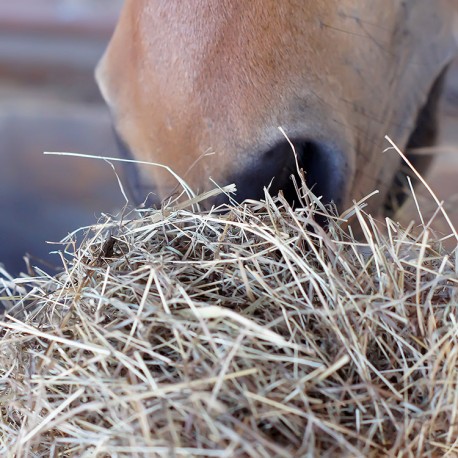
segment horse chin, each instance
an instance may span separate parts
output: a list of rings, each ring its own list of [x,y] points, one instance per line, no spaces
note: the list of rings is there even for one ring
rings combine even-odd
[[[405,149],[407,158],[417,172],[424,176],[428,171],[433,160],[433,154],[424,152],[437,144],[439,132],[439,126],[438,122],[439,116],[439,106],[449,65],[442,70],[442,71],[433,83],[425,103],[421,108],[416,118],[415,126],[410,135]],[[400,209],[407,199],[410,193],[410,187],[407,178],[408,176],[415,187],[419,181],[415,173],[405,164],[403,164],[395,177],[388,193],[384,207],[386,216],[393,216]]]

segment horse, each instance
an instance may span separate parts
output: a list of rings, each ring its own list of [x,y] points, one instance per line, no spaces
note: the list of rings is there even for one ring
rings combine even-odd
[[[368,201],[368,212],[389,212],[399,200],[399,181],[401,162],[399,155],[386,152],[386,134],[413,160],[419,171],[427,170],[429,159],[414,152],[435,145],[438,130],[437,113],[444,76],[458,49],[458,0],[452,0],[154,0],[126,0],[113,36],[96,70],[96,78],[102,94],[109,107],[125,154],[142,163],[149,162],[164,165],[159,167],[138,164],[130,173],[130,181],[137,204],[149,194],[157,204],[177,192],[178,175],[196,192],[203,192],[217,185],[237,184],[237,201],[263,198],[265,186],[275,193],[282,190],[287,200],[294,200],[295,192],[291,177],[299,168],[304,169],[307,183],[325,204],[332,203],[340,210],[377,189],[379,193]],[[208,201],[208,206],[221,202],[215,198]]]

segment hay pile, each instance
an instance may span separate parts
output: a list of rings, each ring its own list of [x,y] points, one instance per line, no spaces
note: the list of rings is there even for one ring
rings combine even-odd
[[[387,220],[384,229],[357,206],[343,218],[331,216],[327,233],[315,221],[316,215],[326,211],[312,194],[302,188],[304,207],[294,210],[281,198],[266,197],[266,202],[248,202],[223,213],[216,210],[204,213],[187,208],[145,212],[136,219],[117,221],[109,219],[92,228],[63,273],[54,278],[2,279],[0,297],[11,309],[0,325],[0,456],[198,456],[221,457],[380,456],[458,456],[458,280],[455,253],[447,254],[425,225],[418,233]],[[343,220],[351,216],[352,225],[363,233],[364,243],[353,240]]]

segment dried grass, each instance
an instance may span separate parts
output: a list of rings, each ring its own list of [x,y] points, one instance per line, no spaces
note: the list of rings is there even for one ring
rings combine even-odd
[[[279,196],[232,207],[225,213],[215,210],[207,213],[172,207],[142,213],[138,218],[121,221],[107,219],[91,229],[61,275],[12,280],[4,274],[0,296],[10,309],[0,326],[0,456],[199,456],[224,457],[375,456],[458,456],[458,362],[457,253],[448,253],[428,226],[403,228],[389,220],[380,225],[357,205],[341,218],[330,215],[327,233],[315,221],[315,215],[328,212],[310,192],[301,187],[302,207],[294,210]],[[363,234],[363,241],[356,241],[344,220],[351,217],[352,227]]]

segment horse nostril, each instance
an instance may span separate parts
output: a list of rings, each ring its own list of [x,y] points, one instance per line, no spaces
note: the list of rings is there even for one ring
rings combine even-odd
[[[323,204],[328,204],[332,202],[339,208],[344,204],[345,198],[345,188],[348,181],[346,168],[342,153],[329,145],[317,142],[310,141],[306,141],[296,145],[296,150],[298,158],[299,167],[304,169],[307,186],[312,189],[315,195],[322,198]]]
[[[304,170],[307,186],[312,189],[314,194],[321,198],[324,205],[333,202],[340,210],[345,202],[347,179],[347,167],[342,153],[331,145],[308,140],[293,140],[299,167]],[[241,201],[247,198],[263,198],[263,188],[271,183],[270,193],[275,194],[282,190],[285,197],[291,204],[297,202],[297,194],[292,180],[291,175],[298,177],[298,172],[295,158],[290,144],[285,140],[260,156],[256,164],[235,178],[238,190],[237,199]]]

